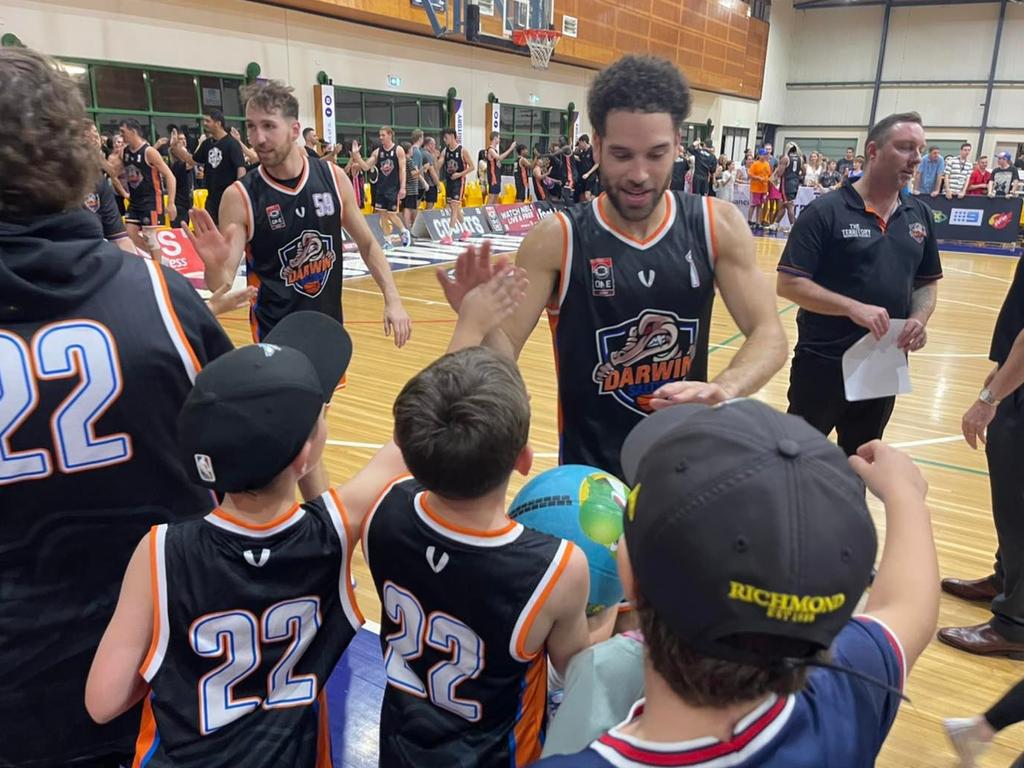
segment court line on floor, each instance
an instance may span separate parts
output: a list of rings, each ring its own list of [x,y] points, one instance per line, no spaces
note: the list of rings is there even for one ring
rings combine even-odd
[[[938,444],[955,442],[963,440],[963,436],[959,434],[941,437],[916,440],[897,443],[893,443],[892,447],[903,449]]]
[[[709,344],[709,354],[710,354],[722,348],[730,348],[731,350],[730,344],[744,335],[742,331],[739,331],[721,342],[716,344],[713,343]],[[777,315],[781,316],[792,310],[797,306],[794,302],[781,309],[777,310]]]
[[[945,303],[957,304],[974,308],[981,309],[996,313],[1000,312],[1000,308],[987,305],[982,305],[971,302],[961,301],[943,297],[942,299],[942,303],[947,304]]]
[[[447,302],[443,302],[423,299],[416,297],[407,296],[403,295],[401,298],[403,302],[415,302],[430,305],[448,306]],[[349,292],[354,292],[382,297],[380,291],[359,289],[345,285],[344,291]]]
[[[935,353],[912,352],[912,359],[921,357],[936,358],[983,358],[987,359],[990,356],[986,353],[955,353],[951,352]]]
[[[943,265],[943,269],[954,272],[971,276],[979,277],[1005,283],[1012,283],[1012,280],[1005,278],[985,274],[973,271],[956,268],[947,264]]]

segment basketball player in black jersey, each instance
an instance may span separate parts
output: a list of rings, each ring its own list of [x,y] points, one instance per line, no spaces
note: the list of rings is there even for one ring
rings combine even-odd
[[[128,253],[136,254],[135,246],[126,231],[111,178],[104,171],[99,177],[95,186],[86,196],[83,206],[98,217],[102,227],[103,237]],[[102,141],[95,124],[90,122],[86,128],[85,137],[87,143],[94,148],[100,167],[105,168],[108,164],[102,152]]]
[[[373,200],[374,210],[380,214],[382,222],[387,221],[391,223],[392,229],[397,228],[400,233],[402,246],[408,247],[411,243],[411,234],[398,213],[400,201],[404,201],[407,195],[407,182],[413,180],[407,180],[406,154],[403,148],[395,143],[393,129],[389,126],[384,126],[379,129],[380,146],[374,149],[369,157],[360,163],[364,172],[376,167],[378,174],[378,180],[374,190]],[[386,239],[385,248],[391,247],[391,241]]]
[[[449,234],[442,238],[442,243],[451,244],[456,236],[461,240],[468,240],[468,231],[463,229],[461,235],[456,232],[463,225],[462,204],[465,177],[473,171],[472,160],[467,150],[459,143],[456,131],[452,128],[444,128],[441,134],[443,147],[438,160],[438,169],[444,181],[447,204],[450,210]]]
[[[516,191],[516,203],[526,203],[530,196],[530,178],[532,174],[533,165],[527,154],[529,148],[524,144],[517,144],[516,147],[517,154],[515,179]]]
[[[489,146],[486,153],[487,165],[487,186],[488,194],[486,202],[493,205],[498,203],[501,191],[501,163],[515,150],[516,145],[513,141],[504,152],[500,152],[500,133],[496,131],[491,133]]]
[[[4,449],[0,453],[0,583],[4,584],[0,622],[0,765],[22,768],[116,768],[133,748],[140,718],[137,710],[101,728],[90,722],[82,697],[90,660],[116,603],[123,570],[137,541],[154,524],[185,520],[213,507],[209,492],[192,484],[175,456],[176,416],[199,369],[232,346],[191,285],[173,270],[124,252],[103,239],[98,218],[79,206],[100,175],[93,146],[81,138],[87,117],[78,86],[54,61],[26,49],[2,48],[0,52],[0,110],[4,123],[0,147],[0,255],[0,377],[4,412],[22,414],[16,422],[4,422]]]
[[[630,429],[653,409],[688,400],[711,404],[758,390],[786,360],[786,339],[777,315],[774,292],[756,265],[754,245],[749,229],[734,205],[714,199],[667,192],[678,147],[678,131],[690,108],[690,89],[674,65],[656,57],[626,56],[603,71],[593,82],[588,105],[604,192],[589,205],[578,206],[541,221],[529,234],[518,251],[517,263],[526,269],[531,280],[527,298],[503,329],[489,337],[487,342],[510,356],[517,356],[546,307],[551,322],[557,365],[561,424],[560,461],[596,466],[621,477],[618,450]],[[709,325],[716,286],[746,340],[724,370],[707,383]]]
[[[251,85],[245,92],[248,139],[262,161],[258,169],[227,189],[220,204],[220,229],[214,226],[207,213],[194,208],[191,215],[195,233],[189,233],[206,268],[207,287],[214,291],[233,282],[244,251],[249,284],[257,288],[258,294],[249,312],[254,340],[260,340],[284,317],[294,311],[316,310],[342,322],[342,225],[358,245],[362,257],[384,297],[384,329],[399,348],[409,340],[412,322],[405,310],[386,259],[355,202],[351,181],[336,165],[311,160],[296,142],[299,136],[298,105],[291,88],[273,81]],[[322,466],[303,479],[302,488],[305,499],[318,497],[328,486]]]
[[[795,200],[804,176],[805,171],[799,148],[796,143],[790,143],[784,155],[780,157],[774,174],[778,177],[780,190],[782,194],[782,204],[779,209],[775,223],[780,223],[783,217],[788,214],[789,218],[789,225],[790,229],[796,220]]]
[[[174,200],[176,192],[176,182],[173,174],[157,150],[144,140],[140,123],[134,119],[127,119],[120,123],[119,130],[125,144],[120,160],[127,182],[130,195],[129,207],[125,220],[128,233],[135,245],[144,252],[154,254],[154,258],[159,259],[159,248],[154,239],[154,229],[163,224],[165,213],[172,222],[177,216]],[[167,205],[165,210],[164,199],[167,195]]]

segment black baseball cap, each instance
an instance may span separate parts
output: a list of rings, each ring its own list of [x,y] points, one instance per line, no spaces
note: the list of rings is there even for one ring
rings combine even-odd
[[[192,481],[222,493],[255,490],[267,486],[296,457],[308,439],[325,404],[331,400],[352,356],[352,340],[339,322],[322,313],[306,311],[289,314],[259,343],[234,350],[209,363],[198,375],[178,417],[179,454]]]
[[[877,549],[877,535],[866,505],[865,488],[841,450],[801,418],[782,413],[754,400],[738,399],[712,407],[687,403],[656,412],[632,429],[620,453],[626,482],[633,487],[624,521],[624,534],[640,597],[689,646],[705,656],[766,667],[787,660],[808,659],[829,646],[851,617],[857,602],[869,583]]]

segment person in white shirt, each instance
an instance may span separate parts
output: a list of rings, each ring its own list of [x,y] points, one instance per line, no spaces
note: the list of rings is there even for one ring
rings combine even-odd
[[[715,185],[716,194],[718,198],[731,202],[733,201],[735,184],[737,179],[736,166],[735,161],[728,161],[725,168],[717,178]]]
[[[964,197],[967,191],[968,181],[974,167],[970,157],[972,146],[968,142],[961,145],[959,157],[947,158],[943,178],[945,186],[945,197],[950,200],[955,195],[960,198]]]
[[[805,167],[804,185],[815,189],[819,188],[819,181],[820,175],[826,170],[821,160],[821,155],[816,151],[812,151]]]

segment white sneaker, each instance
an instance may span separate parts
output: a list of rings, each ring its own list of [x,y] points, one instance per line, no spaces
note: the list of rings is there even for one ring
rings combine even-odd
[[[410,247],[412,240],[411,232],[407,229],[403,229],[401,232],[401,242],[404,247]]]
[[[960,760],[960,768],[973,768],[976,759],[987,750],[989,743],[982,740],[976,734],[976,726],[977,718],[952,718],[944,720],[944,728]]]

